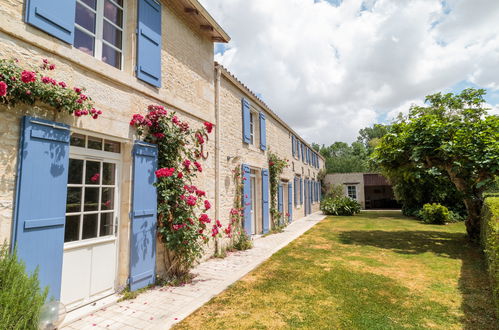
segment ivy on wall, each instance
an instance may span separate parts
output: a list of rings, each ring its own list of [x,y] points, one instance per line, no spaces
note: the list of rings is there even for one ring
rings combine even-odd
[[[85,94],[85,88],[75,87],[70,88],[64,81],[58,81],[48,76],[48,72],[56,69],[55,64],[51,64],[48,60],[44,59],[39,67],[27,69],[21,67],[16,59],[8,60],[4,59],[0,59],[0,104],[13,106],[19,103],[23,103],[29,105],[33,105],[37,102],[50,106],[61,112],[66,112],[77,117],[84,116],[90,116],[96,120],[102,113],[102,111],[95,109],[92,98]]]
[[[270,211],[272,222],[272,229],[277,230],[282,229],[283,225],[280,220],[284,217],[282,213],[278,211],[277,203],[278,191],[281,176],[284,170],[288,165],[288,160],[283,159],[273,152],[269,151],[268,154],[269,174],[270,196]]]

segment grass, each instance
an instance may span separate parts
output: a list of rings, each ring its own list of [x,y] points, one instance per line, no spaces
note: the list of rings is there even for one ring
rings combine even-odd
[[[395,212],[365,212],[353,217],[329,217],[273,256],[259,267],[177,325],[174,329],[262,329],[273,328],[351,329],[499,329],[498,322],[494,315],[490,289],[483,258],[477,247],[466,240],[464,224],[456,223],[444,226],[426,225]]]

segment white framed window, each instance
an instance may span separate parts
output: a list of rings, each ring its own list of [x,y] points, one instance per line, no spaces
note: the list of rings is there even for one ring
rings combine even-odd
[[[96,137],[73,133],[71,137],[67,192],[65,234],[64,243],[83,241],[105,237],[116,236],[116,229],[118,214],[118,209],[120,158],[120,143]]]
[[[74,47],[121,70],[123,59],[123,34],[125,18],[124,5],[124,0],[77,0],[76,3],[74,39]]]
[[[355,186],[350,185],[348,186],[347,187],[347,193],[348,197],[353,198],[351,199],[357,200],[357,187]]]

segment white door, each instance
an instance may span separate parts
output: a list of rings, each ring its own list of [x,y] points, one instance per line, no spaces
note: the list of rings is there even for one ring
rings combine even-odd
[[[120,164],[119,143],[102,139],[77,134],[73,134],[71,140],[66,217],[62,278],[61,301],[71,310],[92,302],[113,293],[115,289],[117,262],[117,248],[118,202],[119,188],[118,181],[120,170]],[[109,147],[109,143],[115,143],[114,147]]]

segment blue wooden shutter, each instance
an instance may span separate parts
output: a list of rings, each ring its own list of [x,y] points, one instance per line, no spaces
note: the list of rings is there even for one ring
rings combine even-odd
[[[27,116],[22,119],[18,168],[13,235],[13,241],[17,245],[19,258],[25,262],[27,270],[30,274],[39,266],[39,278],[41,287],[49,286],[49,298],[59,299],[60,295],[64,242],[64,233],[69,157],[69,147],[70,135],[69,126],[62,124]]]
[[[296,151],[298,159],[300,158],[300,142],[301,141],[297,140],[296,145]]]
[[[303,205],[303,178],[300,178],[300,205]]]
[[[244,220],[243,226],[247,234],[250,235],[252,234],[251,211],[252,204],[251,195],[250,169],[248,165],[243,164],[242,167],[243,192],[243,199],[242,199],[244,210]]]
[[[262,150],[266,150],[267,145],[266,144],[266,118],[264,114],[262,113],[259,114],[260,124],[260,149]]]
[[[305,160],[304,146],[305,145],[301,144],[301,154],[302,162],[306,161]]]
[[[137,77],[145,82],[157,87],[161,87],[161,50],[162,40],[161,17],[161,4],[155,0],[138,0],[138,17],[137,40]]]
[[[299,186],[298,179],[296,176],[294,179],[294,189],[295,187],[294,202],[295,206],[299,205],[298,204],[298,195],[300,194],[296,193]]]
[[[155,184],[156,180],[155,171],[157,170],[158,154],[157,146],[139,141],[136,141],[133,150],[133,182],[130,243],[130,290],[133,291],[143,288],[155,282],[156,248],[157,206],[157,196]]]
[[[243,138],[243,142],[248,144],[251,142],[250,123],[250,105],[247,99],[243,98],[242,101],[242,122],[243,130],[242,134]]]
[[[268,169],[262,169],[262,208],[263,228],[263,232],[265,233],[269,232],[270,226],[270,222],[269,199],[269,173]]]
[[[292,156],[294,157],[296,153],[295,142],[295,138],[293,134],[292,137]]]
[[[293,185],[290,181],[288,184],[288,211],[289,215],[288,217],[288,221],[291,222],[293,218],[292,216],[293,212]]]
[[[25,19],[26,23],[30,24],[47,33],[69,44],[73,44],[74,38],[75,11],[76,7],[76,0],[27,0],[26,3]]]

